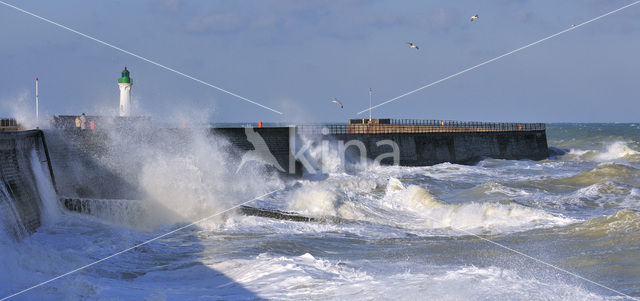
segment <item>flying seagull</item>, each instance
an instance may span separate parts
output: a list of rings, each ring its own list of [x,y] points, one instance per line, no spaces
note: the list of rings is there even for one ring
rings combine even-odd
[[[472,15],[470,19],[472,22],[479,18],[478,14],[477,14],[473,16]]]
[[[332,102],[337,104],[340,105],[341,108],[343,108],[343,104],[336,98],[334,97],[332,101]]]
[[[407,43],[411,49],[412,48],[419,49],[419,47],[411,42],[407,42]]]

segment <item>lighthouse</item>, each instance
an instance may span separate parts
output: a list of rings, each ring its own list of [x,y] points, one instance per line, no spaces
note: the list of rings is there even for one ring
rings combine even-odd
[[[130,74],[126,67],[125,67],[122,73],[121,77],[118,81],[118,85],[120,90],[120,99],[119,116],[126,117],[130,116],[131,112],[131,88],[132,84],[131,79],[129,75]]]

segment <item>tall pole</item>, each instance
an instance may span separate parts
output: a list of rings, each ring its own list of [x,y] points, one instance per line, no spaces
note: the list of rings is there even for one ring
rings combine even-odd
[[[36,93],[35,91],[36,99],[36,126],[38,125],[39,121],[39,97],[38,82],[39,82],[37,77],[36,80],[35,86],[36,90]]]
[[[372,105],[372,90],[370,87],[370,102],[369,117],[369,123],[371,123],[372,119],[372,113],[371,115]]]

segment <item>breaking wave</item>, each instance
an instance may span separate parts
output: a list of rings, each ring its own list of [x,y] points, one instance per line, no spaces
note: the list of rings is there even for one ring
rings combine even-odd
[[[627,142],[621,141],[616,141],[606,146],[606,148],[602,150],[591,150],[571,149],[565,156],[566,158],[587,161],[604,162],[618,160],[626,160],[632,162],[636,162],[640,161],[640,153],[629,146]]]
[[[537,228],[565,225],[576,221],[573,219],[549,213],[542,210],[521,205],[510,201],[496,202],[470,202],[459,204],[450,204],[440,201],[425,188],[415,185],[406,186],[399,180],[393,177],[388,180],[384,194],[381,198],[360,199],[354,202],[349,196],[322,185],[311,185],[300,189],[291,196],[288,209],[307,215],[318,217],[336,217],[344,219],[366,221],[405,229],[426,231],[431,234],[440,233],[444,231],[459,235],[488,232],[495,233],[522,231]]]

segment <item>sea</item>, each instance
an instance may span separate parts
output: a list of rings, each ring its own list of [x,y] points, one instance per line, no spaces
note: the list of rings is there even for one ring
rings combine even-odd
[[[447,163],[423,167],[382,166],[371,164],[347,169],[325,159],[327,173],[320,176],[306,174],[299,178],[268,177],[258,174],[228,174],[216,169],[214,162],[199,160],[212,154],[202,151],[183,158],[160,158],[144,172],[140,184],[154,190],[165,211],[160,215],[152,202],[132,209],[123,199],[96,216],[63,210],[52,193],[44,195],[43,225],[34,233],[19,240],[0,232],[0,299],[11,296],[10,300],[623,300],[640,299],[640,124],[588,124],[547,124],[547,137],[553,156],[543,161],[485,159],[472,166]],[[240,204],[317,218],[306,222],[243,215],[239,210],[226,210]],[[160,218],[168,214],[179,218]]]

